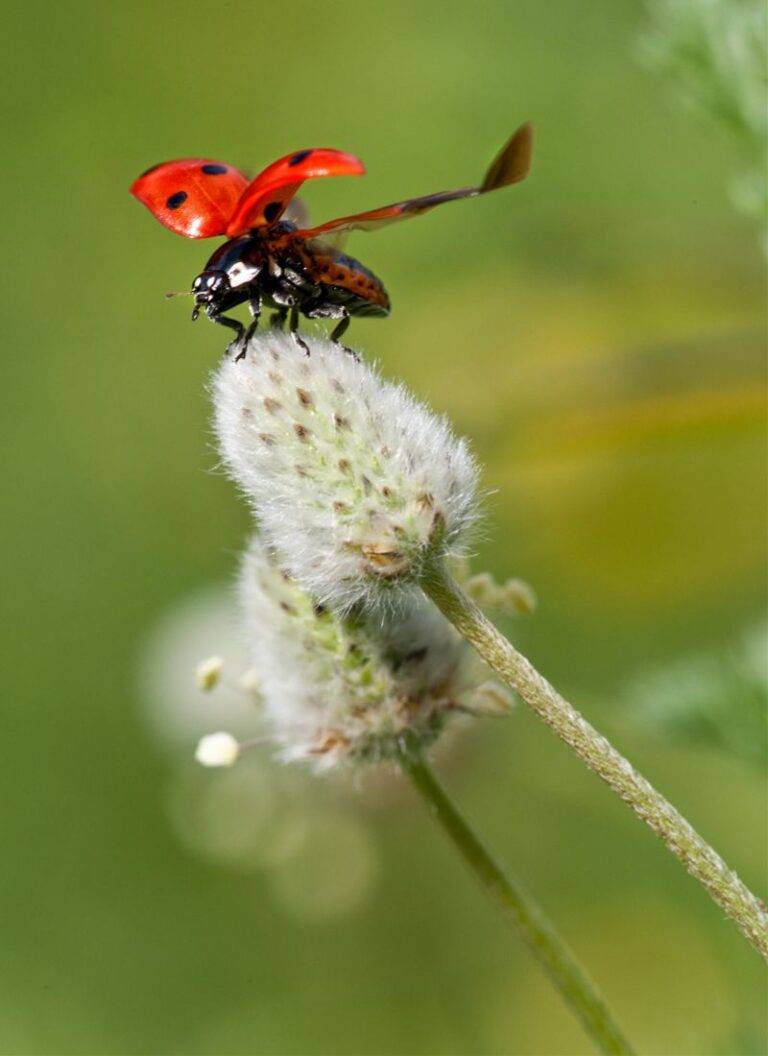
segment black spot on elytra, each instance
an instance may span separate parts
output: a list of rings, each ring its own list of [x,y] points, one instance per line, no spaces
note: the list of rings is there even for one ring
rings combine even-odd
[[[310,149],[300,151],[293,155],[288,162],[289,166],[294,166],[299,164],[314,152]]]
[[[167,198],[166,203],[167,208],[174,210],[179,208],[187,200],[188,194],[184,191],[178,191]]]
[[[228,171],[228,167],[226,165],[215,163],[209,163],[203,165],[201,168],[203,173],[210,175],[215,175],[224,174]]]
[[[278,201],[274,201],[267,204],[264,210],[264,216],[267,221],[270,222],[276,219],[279,214],[282,207],[282,202]]]

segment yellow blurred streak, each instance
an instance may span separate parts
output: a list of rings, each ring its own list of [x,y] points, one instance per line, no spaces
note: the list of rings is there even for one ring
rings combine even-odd
[[[404,326],[394,355],[414,386],[456,419],[458,428],[472,437],[493,491],[493,534],[502,546],[512,524],[534,562],[547,567],[576,606],[600,605],[629,612],[719,599],[755,580],[764,566],[765,489],[765,357],[763,333],[755,327],[755,302],[715,289],[705,305],[676,279],[656,273],[622,287],[536,285],[518,278],[507,288],[489,280],[467,313],[455,292],[448,291],[440,312],[421,312]]]
[[[687,439],[691,433],[718,434],[725,430],[765,429],[766,401],[764,386],[748,382],[728,389],[666,395],[605,408],[591,408],[587,411],[560,417],[553,421],[537,422],[532,449],[525,450],[526,439],[516,442],[517,459],[536,461],[549,458],[578,457],[581,453],[597,450],[616,450],[623,445],[643,445],[668,440]]]

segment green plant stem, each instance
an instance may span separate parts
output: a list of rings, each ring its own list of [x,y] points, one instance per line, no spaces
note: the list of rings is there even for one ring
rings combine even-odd
[[[589,724],[511,644],[464,593],[453,578],[443,562],[435,561],[426,568],[421,582],[422,588],[446,617],[494,670],[569,746],[587,766],[600,776],[666,844],[762,955],[768,959],[768,912],[762,903],[670,803],[600,734]]]
[[[580,1020],[600,1052],[609,1054],[632,1054],[633,1050],[616,1023],[603,998],[567,946],[538,907],[520,887],[494,860],[448,797],[417,749],[404,749],[400,758],[401,765],[425,801],[432,816],[456,847],[471,871],[542,965],[570,1008]]]

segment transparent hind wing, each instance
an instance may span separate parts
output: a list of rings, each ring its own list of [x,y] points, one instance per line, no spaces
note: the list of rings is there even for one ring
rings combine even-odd
[[[326,242],[332,235],[335,240],[354,230],[376,230],[383,226],[420,215],[446,202],[477,196],[522,181],[530,170],[533,142],[533,127],[527,122],[515,132],[494,160],[480,185],[413,198],[365,212],[339,218],[313,228],[300,230],[297,234],[306,239],[322,238]]]

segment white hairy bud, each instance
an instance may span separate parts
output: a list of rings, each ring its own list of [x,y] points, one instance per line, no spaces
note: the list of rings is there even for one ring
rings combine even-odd
[[[281,567],[319,602],[347,612],[356,602],[375,603],[403,597],[404,589],[416,582],[430,557],[455,554],[475,516],[477,468],[465,441],[455,437],[446,421],[415,400],[403,387],[384,381],[377,372],[327,341],[305,337],[311,355],[307,355],[287,336],[269,331],[251,341],[244,360],[225,359],[214,378],[215,423],[224,462],[251,502],[264,541],[276,554]]]
[[[246,640],[254,668],[258,669],[263,721],[283,760],[304,760],[323,770],[337,764],[381,760],[394,755],[405,736],[427,745],[438,736],[449,718],[463,711],[471,690],[471,657],[464,643],[437,610],[422,599],[380,619],[341,615],[319,604],[279,565],[275,552],[255,538],[243,561],[240,590]]]

